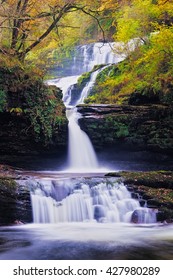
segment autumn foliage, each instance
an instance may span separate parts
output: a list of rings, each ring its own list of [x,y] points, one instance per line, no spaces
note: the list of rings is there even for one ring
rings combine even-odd
[[[102,0],[98,1],[74,0],[69,1],[65,0],[42,0],[38,1],[34,0],[2,0],[0,7],[0,57],[1,65],[7,65],[11,67],[17,64],[33,65],[37,67],[41,65],[43,69],[49,60],[49,64],[57,49],[56,64],[61,63],[61,54],[66,55],[68,50],[79,44],[93,42],[99,40],[107,41],[111,40],[123,42],[121,49],[116,49],[113,51],[126,53],[127,57],[127,61],[118,65],[118,71],[112,71],[110,76],[106,74],[106,79],[97,80],[97,88],[94,95],[88,99],[88,102],[115,103],[119,103],[128,102],[130,94],[140,94],[145,95],[149,93],[159,95],[159,99],[167,103],[172,102],[173,76],[173,0]],[[135,51],[129,50],[128,44],[129,40],[133,40],[138,37],[138,40],[134,41]]]

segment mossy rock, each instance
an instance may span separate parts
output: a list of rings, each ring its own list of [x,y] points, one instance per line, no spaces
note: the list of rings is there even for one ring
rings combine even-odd
[[[37,150],[37,142],[41,148],[52,145],[54,145],[54,139],[57,138],[57,130],[58,132],[58,138],[64,138],[59,140],[60,146],[65,137],[61,137],[61,131],[67,129],[67,121],[65,113],[65,107],[62,101],[62,91],[54,86],[49,86],[44,83],[42,73],[40,73],[35,69],[21,68],[19,65],[15,67],[7,68],[0,67],[0,95],[1,99],[0,104],[1,124],[0,135],[3,140],[0,144],[0,152],[5,153],[3,143],[7,143],[7,150],[12,151],[14,153],[18,153],[18,151],[22,151],[21,146],[25,146],[24,150],[33,149],[33,145]],[[63,125],[65,129],[61,129]],[[66,139],[67,137],[67,133],[65,133]],[[53,132],[56,131],[56,136]],[[67,141],[66,140],[64,144],[65,146]]]
[[[30,197],[30,193],[29,189],[24,186],[19,185],[16,181],[10,178],[0,178],[0,225],[7,225],[15,223],[16,220],[20,221],[24,223],[32,222],[32,213]]]
[[[83,88],[90,79],[91,73],[93,72],[87,72],[83,74],[79,77],[77,84],[78,88]]]
[[[0,178],[0,184],[1,194],[3,190],[3,189],[9,192],[9,193],[11,192],[15,192],[17,188],[17,183],[15,182],[16,181],[10,178]]]

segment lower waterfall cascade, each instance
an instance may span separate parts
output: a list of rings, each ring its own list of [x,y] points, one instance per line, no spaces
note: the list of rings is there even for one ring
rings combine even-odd
[[[157,211],[146,207],[146,204],[141,208],[139,200],[132,198],[131,194],[123,183],[120,183],[111,178],[107,179],[93,178],[91,179],[77,179],[55,180],[39,180],[35,186],[33,181],[30,182],[30,188],[32,189],[31,196],[34,223],[49,223],[72,222],[98,222],[103,223],[107,222],[112,223],[118,223],[122,222],[127,223],[131,222],[148,224],[149,223],[155,223],[156,219]]]

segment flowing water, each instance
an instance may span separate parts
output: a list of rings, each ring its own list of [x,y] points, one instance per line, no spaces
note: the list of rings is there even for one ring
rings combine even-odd
[[[67,114],[69,122],[69,163],[70,169],[71,171],[75,171],[75,170],[79,172],[83,171],[87,172],[92,170],[93,167],[95,171],[97,168],[98,170],[98,163],[96,155],[94,149],[88,136],[85,132],[81,130],[80,126],[78,124],[78,119],[80,118],[80,114],[77,111],[75,107],[74,109],[68,110],[67,109]]]
[[[0,248],[0,259],[3,260],[164,260],[173,259],[173,248],[172,244],[173,240],[173,225],[165,226],[133,226],[129,224],[123,224],[108,223],[104,224],[98,223],[79,223],[71,223],[45,224],[35,224],[10,227],[0,227],[0,234],[1,239]]]
[[[76,109],[76,105],[83,103],[85,99],[89,94],[94,84],[98,74],[108,66],[104,66],[100,69],[93,71],[88,82],[84,87],[80,94],[79,98],[75,99],[76,100],[72,103],[73,86],[77,83],[78,76],[79,72],[80,74],[87,71],[91,71],[95,65],[108,65],[113,63],[117,63],[125,58],[123,55],[116,54],[112,49],[116,47],[119,47],[119,43],[96,43],[78,47],[77,54],[74,58],[73,62],[71,66],[72,72],[71,76],[59,78],[60,79],[49,80],[48,84],[57,86],[61,88],[63,93],[63,100],[65,105],[67,109],[67,117],[69,121],[69,138],[68,161],[68,169],[80,172],[85,170],[87,172],[92,170],[94,171],[98,170],[99,167],[94,149],[90,140],[86,133],[79,128],[78,120],[81,116]]]
[[[61,77],[68,76],[80,75],[85,72],[91,71],[94,66],[97,65],[116,63],[117,63],[125,58],[125,57],[126,56],[119,52],[120,47],[121,48],[122,44],[117,42],[105,43],[101,43],[97,42],[99,43],[94,43],[90,44],[77,46],[73,54],[71,59],[69,58],[67,59],[69,60],[64,62],[66,63],[62,63],[62,67],[54,67],[53,76],[56,70],[58,76],[59,74]],[[133,45],[133,43],[130,44]]]
[[[143,207],[140,206],[140,200],[131,198],[131,194],[123,183],[118,182],[115,178],[92,178],[69,178],[64,180],[48,179],[37,180],[37,185],[34,181],[29,182],[30,189],[32,190],[31,197],[34,223],[41,223],[84,222],[114,223],[127,223],[132,222],[145,224],[156,223],[156,218],[157,210],[147,208],[147,204]]]
[[[73,98],[73,90],[80,75],[84,72],[92,70],[93,65],[118,63],[126,57],[112,52],[112,47],[120,47],[119,43],[104,44],[98,43],[77,47],[77,55],[73,58],[70,69],[69,74],[47,82],[61,88],[63,92],[63,100],[66,107],[67,116],[69,121],[69,132],[68,167],[60,172],[44,172],[33,174],[30,180],[26,180],[22,183],[27,185],[31,191],[31,198],[33,214],[33,224],[16,227],[0,227],[0,259],[48,259],[52,260],[59,259],[153,259],[173,259],[173,248],[172,244],[173,238],[173,226],[169,226],[165,227],[157,222],[157,209],[153,209],[147,208],[147,202],[141,204],[141,198],[133,199],[131,194],[123,183],[114,178],[105,178],[101,175],[104,171],[100,165],[90,139],[85,132],[81,130],[78,121],[81,116],[77,111],[76,105],[83,102],[90,92],[101,69],[94,71],[91,76],[89,81],[83,89],[78,99]]]

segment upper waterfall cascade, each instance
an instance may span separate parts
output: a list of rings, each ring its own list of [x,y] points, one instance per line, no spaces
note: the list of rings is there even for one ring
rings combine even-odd
[[[91,74],[90,81],[86,85],[81,92],[80,96],[73,105],[74,106],[80,103],[83,103],[85,98],[87,97],[96,80],[98,73],[104,69],[105,65],[115,64],[125,59],[125,55],[116,54],[115,50],[120,46],[120,43],[96,43],[94,44],[90,44],[77,47],[72,61],[70,61],[70,68],[71,70],[70,75],[66,76],[67,69],[64,65],[63,76],[56,79],[50,80],[49,79],[48,84],[55,85],[62,89],[63,95],[63,100],[66,107],[70,105],[70,100],[72,90],[77,81],[81,74],[88,72],[92,70],[94,66],[99,65],[103,65],[103,68],[95,71]]]
[[[95,65],[117,63],[125,58],[125,55],[120,54],[118,50],[121,48],[122,44],[118,42],[103,43],[97,42],[98,43],[93,43],[84,45],[80,45],[75,48],[72,54],[72,57],[64,60],[64,63],[63,60],[61,66],[55,66],[53,72],[53,74],[58,73],[58,77],[62,77],[80,75],[85,72],[91,71]]]
[[[72,73],[82,74],[82,73],[91,71],[95,65],[104,65],[108,64],[117,63],[123,60],[125,57],[124,55],[116,53],[116,49],[120,48],[121,43],[116,42],[112,43],[97,43],[85,45],[77,47],[76,52],[77,55],[75,55],[73,60],[72,67]]]
[[[119,43],[96,43],[94,44],[85,45],[77,47],[76,54],[73,59],[71,63],[71,76],[67,76],[56,79],[50,80],[49,79],[48,84],[57,86],[62,89],[63,95],[63,99],[64,103],[67,108],[67,117],[69,121],[69,141],[68,164],[70,170],[75,170],[78,172],[86,170],[91,172],[99,168],[94,149],[89,138],[84,131],[81,130],[78,123],[78,120],[81,116],[74,107],[77,105],[83,103],[85,99],[89,94],[92,88],[95,83],[98,73],[104,69],[108,65],[113,63],[117,63],[125,58],[123,55],[116,54],[113,50],[121,44]],[[73,99],[76,100],[72,102],[72,97],[74,87],[78,79],[82,73],[87,71],[91,71],[95,65],[103,65],[103,67],[92,72],[90,79],[86,84],[82,90],[79,97]],[[69,109],[71,111],[69,114]]]

